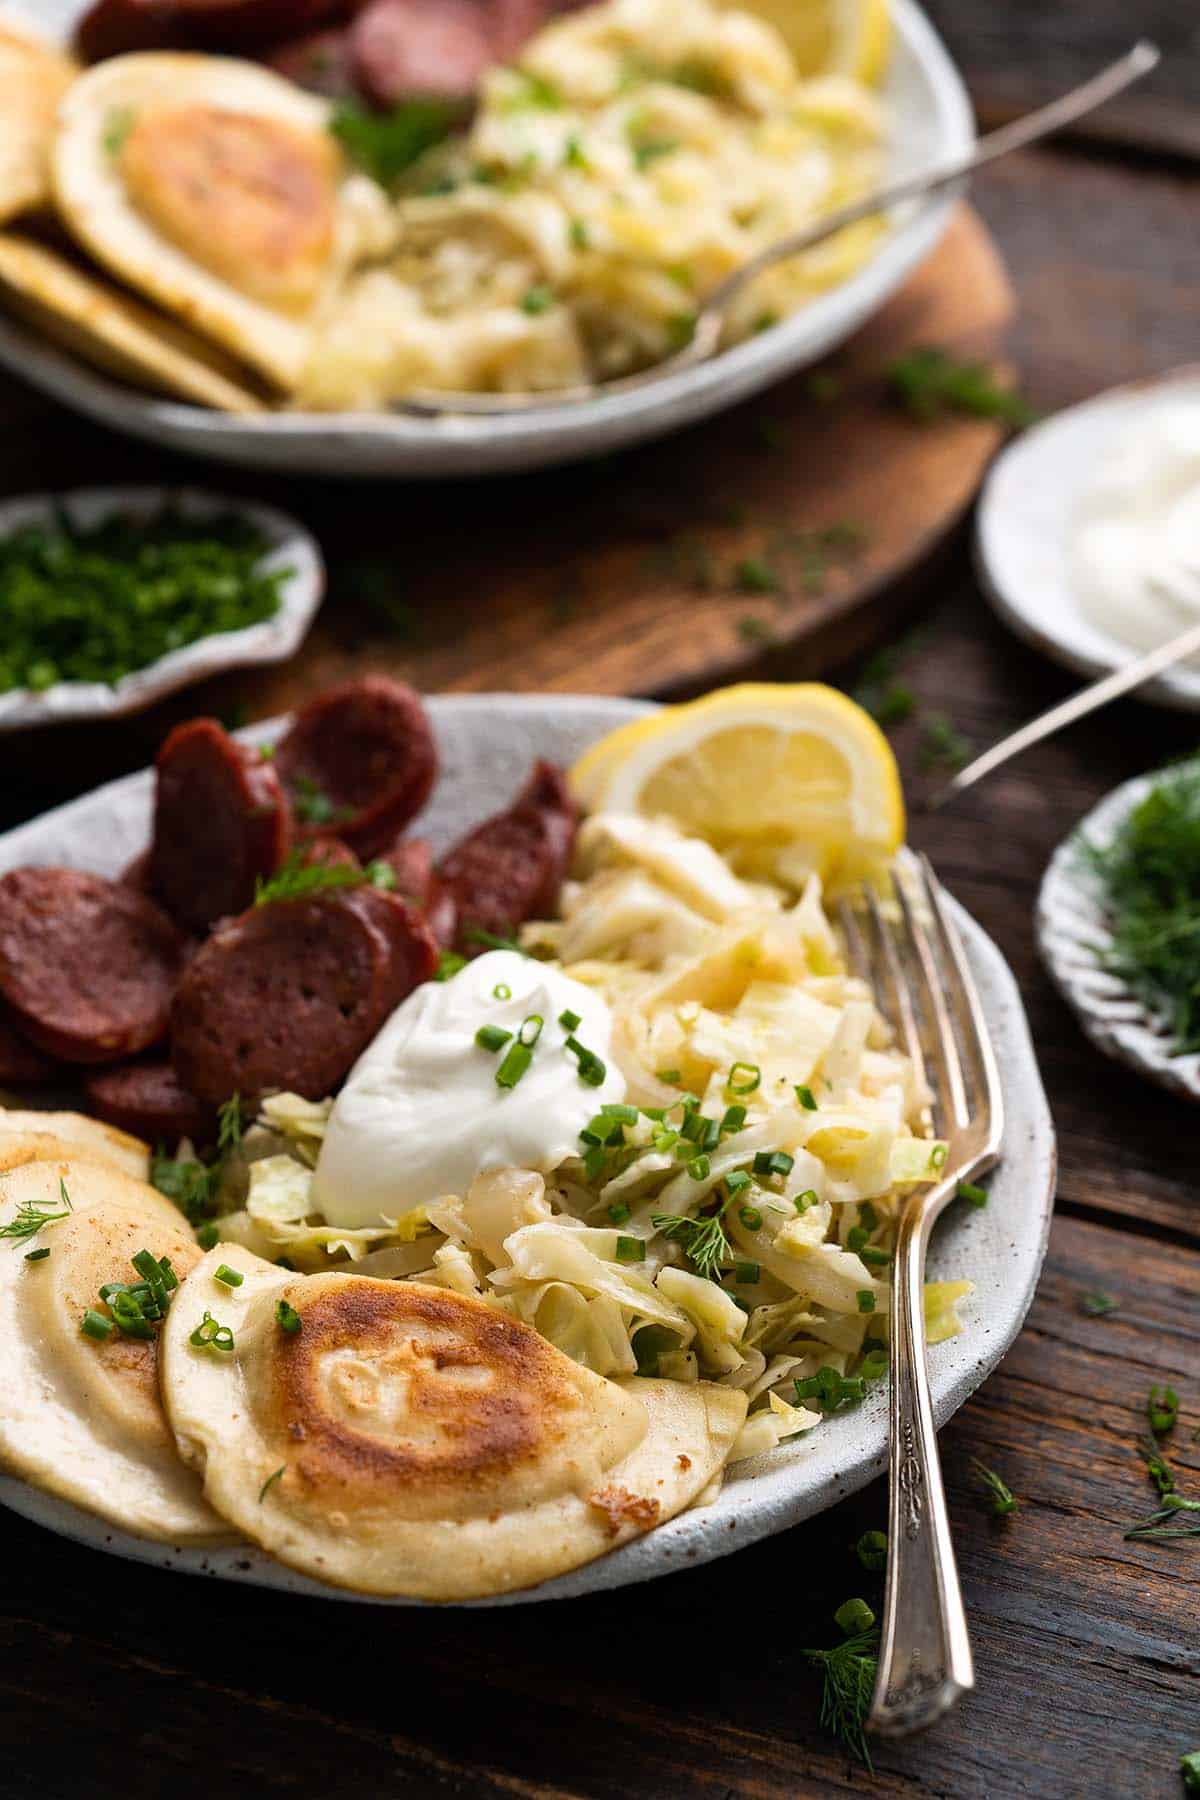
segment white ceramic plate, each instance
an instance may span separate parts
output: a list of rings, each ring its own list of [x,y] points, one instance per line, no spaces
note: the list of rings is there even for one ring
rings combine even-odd
[[[1084,840],[1106,846],[1160,776],[1154,773],[1123,783],[1094,808],[1054,853],[1042,881],[1036,915],[1036,937],[1046,968],[1076,1014],[1086,1035],[1098,1048],[1170,1090],[1195,1101],[1200,1099],[1200,1054],[1175,1056],[1168,1018],[1154,1013],[1118,977],[1103,969],[1101,958],[1112,940],[1104,914],[1102,887],[1080,850]]]
[[[999,617],[1031,645],[1082,675],[1094,678],[1106,675],[1142,653],[1094,624],[1083,610],[1072,579],[1069,554],[1071,522],[1099,457],[1140,410],[1156,401],[1166,387],[1185,383],[1195,390],[1200,368],[1112,389],[1057,414],[1018,437],[995,459],[982,490],[977,511],[976,555],[983,588]],[[1200,710],[1200,668],[1182,664],[1138,689],[1138,698],[1182,710]]]
[[[399,415],[293,414],[238,418],[146,396],[95,373],[8,318],[0,317],[0,363],[69,406],[106,424],[174,448],[256,468],[345,476],[399,475],[424,478],[530,469],[604,453],[672,431],[723,409],[829,353],[878,309],[940,240],[955,200],[946,196],[898,224],[873,259],[851,279],[814,301],[792,318],[703,365],[631,394],[600,398],[583,406],[505,418],[422,418]],[[969,101],[949,55],[915,0],[892,0],[896,40],[885,95],[893,125],[891,170],[898,176],[969,149],[974,135]],[[23,0],[39,21],[66,29],[83,8],[78,0]]]
[[[938,1278],[970,1276],[977,1290],[964,1309],[967,1330],[931,1352],[934,1414],[941,1425],[991,1371],[1017,1336],[1034,1292],[1046,1248],[1054,1190],[1055,1138],[1015,980],[997,949],[968,917],[956,908],[996,1044],[1009,1122],[1005,1159],[993,1179],[987,1209],[955,1208],[936,1232],[930,1270]],[[639,1581],[728,1553],[830,1506],[879,1474],[886,1464],[886,1396],[880,1383],[862,1407],[824,1422],[809,1444],[797,1441],[738,1469],[714,1504],[691,1511],[605,1558],[494,1605],[564,1597]],[[536,755],[569,764],[597,738],[650,708],[628,701],[579,697],[471,696],[432,699],[429,704],[442,758],[442,776],[422,828],[441,850],[469,825],[507,803]],[[60,862],[115,874],[149,839],[152,778],[145,772],[105,787],[0,838],[0,873],[26,862]],[[0,1479],[0,1501],[53,1531],[136,1560],[311,1595],[334,1594],[244,1545],[217,1550],[173,1549],[133,1537],[16,1479]],[[258,742],[276,736],[284,721],[242,734]]]
[[[168,501],[188,518],[202,519],[234,512],[256,526],[268,544],[260,566],[263,574],[286,569],[292,571],[280,587],[280,605],[272,618],[239,631],[213,634],[169,653],[111,685],[98,682],[62,682],[39,692],[23,689],[0,693],[0,731],[55,723],[125,716],[180,688],[228,668],[285,660],[299,647],[325,592],[325,569],[317,542],[298,522],[275,509],[190,488],[111,488],[78,490],[60,495],[38,494],[0,502],[0,538],[30,523],[54,526],[56,507],[77,527],[90,527],[115,513],[152,518]]]

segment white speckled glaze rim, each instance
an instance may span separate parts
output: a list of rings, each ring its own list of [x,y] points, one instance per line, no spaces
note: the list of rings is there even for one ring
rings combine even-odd
[[[1049,417],[1015,439],[994,460],[982,487],[976,512],[975,561],[985,595],[1001,620],[1022,639],[1067,668],[1090,678],[1099,678],[1129,663],[1143,651],[1119,640],[1089,618],[1076,591],[1070,564],[1070,529],[1075,512],[1100,455],[1132,417],[1168,389],[1200,384],[1200,363],[1144,380],[1118,386]],[[1200,710],[1200,667],[1182,663],[1139,688],[1137,699],[1179,710]]]
[[[423,478],[523,471],[603,454],[668,433],[721,411],[827,354],[874,314],[937,245],[958,201],[950,194],[897,218],[887,239],[863,268],[774,327],[702,364],[630,393],[599,397],[585,405],[490,419],[464,416],[429,419],[410,415],[285,413],[237,418],[173,401],[151,398],[97,373],[14,320],[0,315],[0,364],[71,408],[117,429],[184,451],[252,468],[347,477],[396,476]],[[891,170],[897,177],[967,151],[975,139],[972,113],[963,83],[939,36],[915,0],[891,0],[895,42],[885,92],[892,120]],[[26,0],[25,10],[65,33],[83,9],[83,0]]]
[[[1085,841],[1109,845],[1130,814],[1161,777],[1161,770],[1123,783],[1102,800],[1056,850],[1043,877],[1036,910],[1036,938],[1045,966],[1094,1046],[1169,1090],[1194,1101],[1200,1100],[1200,1054],[1174,1056],[1169,1019],[1152,1011],[1120,978],[1103,968],[1103,954],[1112,941],[1104,911],[1102,886],[1081,850]],[[1200,771],[1200,757],[1190,765]]]
[[[283,661],[300,646],[325,593],[326,572],[317,540],[292,517],[272,507],[199,489],[140,486],[78,489],[59,494],[39,493],[0,501],[0,537],[27,525],[53,525],[59,511],[76,527],[89,528],[115,513],[150,518],[168,503],[190,519],[203,519],[234,513],[258,529],[268,545],[258,566],[262,574],[291,570],[280,588],[280,604],[273,617],[238,631],[211,634],[171,652],[113,684],[98,682],[61,682],[39,692],[23,689],[0,694],[0,731],[130,715],[176,690],[229,668]]]
[[[940,1426],[994,1369],[1019,1332],[1033,1296],[1046,1250],[1055,1186],[1055,1136],[1014,975],[988,936],[955,906],[997,1049],[1009,1124],[1004,1159],[991,1181],[991,1202],[986,1209],[953,1208],[936,1230],[930,1261],[931,1278],[971,1277],[977,1290],[963,1310],[966,1330],[930,1352],[934,1412]],[[796,1441],[737,1469],[714,1504],[691,1510],[610,1555],[528,1590],[474,1605],[513,1604],[570,1597],[648,1579],[729,1553],[828,1508],[877,1476],[887,1466],[885,1384],[879,1384],[860,1408],[825,1421],[808,1442]],[[591,696],[444,696],[428,701],[442,757],[442,777],[420,829],[441,849],[471,823],[508,801],[536,754],[568,765],[605,733],[653,709],[642,703]],[[54,860],[113,874],[146,844],[153,782],[145,772],[108,785],[0,838],[0,872],[33,860]],[[217,1549],[177,1549],[134,1537],[16,1479],[1,1479],[0,1500],[26,1517],[76,1541],[154,1565],[310,1595],[391,1605],[420,1604],[405,1600],[380,1601],[319,1585],[243,1544]],[[251,727],[242,735],[264,742],[278,733],[285,721]]]

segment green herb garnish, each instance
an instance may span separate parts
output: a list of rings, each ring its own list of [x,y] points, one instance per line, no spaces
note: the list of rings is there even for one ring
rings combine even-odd
[[[1128,1541],[1161,1541],[1200,1536],[1200,1500],[1187,1500],[1176,1494],[1164,1495],[1162,1507],[1125,1529],[1123,1536]],[[1179,1522],[1184,1518],[1191,1519],[1190,1523]]]
[[[285,1299],[281,1299],[277,1302],[275,1316],[280,1329],[289,1334],[294,1334],[300,1331],[302,1324],[302,1318],[298,1311]]]
[[[962,767],[970,758],[972,747],[970,742],[944,713],[935,712],[928,715],[923,723],[919,748],[920,768],[927,773],[939,767],[954,770]]]
[[[304,862],[304,851],[298,850],[292,852],[269,879],[256,878],[254,906],[306,898],[327,891],[369,885],[387,888],[389,873],[394,887],[394,873],[387,864],[370,863],[360,868],[349,864]]]
[[[1017,1510],[1018,1503],[1012,1492],[996,1472],[989,1469],[977,1459],[973,1458],[972,1462],[985,1491],[987,1504],[994,1515],[1000,1517],[1009,1515]]]
[[[751,556],[742,559],[734,566],[733,575],[734,586],[741,592],[755,594],[773,593],[778,591],[781,585],[779,577],[775,570],[760,557]]]
[[[528,315],[537,316],[549,311],[555,303],[555,295],[553,289],[543,283],[527,288],[521,299],[521,308]]]
[[[1147,1416],[1150,1428],[1156,1437],[1171,1432],[1177,1421],[1179,1406],[1179,1395],[1170,1385],[1161,1386],[1151,1386],[1146,1405]]]
[[[266,1478],[260,1489],[258,1499],[260,1505],[270,1488],[283,1477],[287,1467],[286,1463],[278,1468]]]
[[[0,692],[25,688],[40,692],[59,682],[96,682],[111,685],[172,651],[212,634],[237,631],[275,616],[288,569],[264,573],[260,566],[269,545],[262,533],[245,519],[232,515],[192,520],[168,506],[147,520],[116,513],[91,528],[75,527],[61,510],[54,525],[26,524],[0,538],[0,616],[5,621],[0,651]]]
[[[446,102],[430,99],[414,99],[381,114],[349,100],[336,106],[329,128],[351,160],[387,189],[393,187],[404,172],[431,148],[445,140],[462,123],[462,110]]]
[[[1019,392],[1001,387],[986,365],[957,359],[938,347],[925,347],[912,350],[890,363],[886,372],[890,395],[911,417],[927,423],[951,411],[998,420],[1019,428],[1031,424],[1037,416]]]
[[[64,1180],[60,1177],[59,1184],[61,1208],[46,1207],[31,1201],[20,1202],[14,1218],[0,1228],[0,1239],[6,1239],[16,1244],[27,1243],[45,1227],[68,1216],[74,1210]]]
[[[726,1199],[711,1216],[697,1217],[660,1213],[652,1214],[651,1224],[667,1238],[678,1242],[698,1275],[713,1281],[717,1280],[721,1266],[730,1260],[732,1253],[731,1246],[722,1223],[724,1210],[728,1203]]]
[[[1189,1792],[1200,1792],[1200,1750],[1183,1755],[1180,1762],[1180,1772],[1185,1790]]]
[[[438,964],[434,977],[439,983],[450,979],[466,966],[466,959],[457,952],[443,949],[440,953]]]
[[[880,1530],[868,1530],[860,1536],[855,1547],[857,1557],[863,1567],[872,1572],[882,1571],[886,1564],[888,1541],[887,1534]]]
[[[298,775],[295,779],[292,800],[294,813],[303,823],[317,825],[342,822],[353,815],[353,808],[337,807],[316,781],[306,775]]]
[[[840,1740],[869,1769],[874,1769],[864,1733],[877,1674],[879,1635],[873,1625],[846,1637],[831,1649],[802,1651],[805,1660],[819,1670],[823,1682],[820,1717],[822,1727]]]
[[[1120,1304],[1116,1297],[1104,1290],[1083,1291],[1079,1297],[1080,1310],[1086,1315],[1096,1317],[1107,1316],[1118,1310]]]
[[[206,1309],[201,1324],[190,1334],[189,1343],[199,1349],[210,1349],[225,1354],[231,1353],[236,1346],[232,1328],[217,1321]]]

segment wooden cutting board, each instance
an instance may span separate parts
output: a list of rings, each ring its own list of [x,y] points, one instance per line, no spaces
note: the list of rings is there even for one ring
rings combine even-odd
[[[816,378],[803,374],[731,412],[643,449],[564,470],[517,478],[426,486],[313,487],[301,509],[326,549],[330,594],[305,648],[282,668],[244,674],[187,697],[226,710],[235,695],[252,717],[281,711],[333,681],[368,667],[400,673],[423,689],[542,689],[661,694],[735,677],[780,644],[798,648],[788,664],[816,673],[856,651],[889,625],[888,590],[942,540],[967,508],[1002,432],[993,422],[960,416],[918,424],[889,402],[882,371],[893,357],[916,345],[939,345],[996,360],[1014,309],[1012,290],[996,249],[978,217],[964,207],[938,250],[893,300]]]

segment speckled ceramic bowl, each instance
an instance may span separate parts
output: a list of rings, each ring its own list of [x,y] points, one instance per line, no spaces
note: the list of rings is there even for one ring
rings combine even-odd
[[[943,1424],[998,1363],[1021,1329],[1045,1255],[1054,1192],[1055,1137],[1016,983],[1000,952],[964,912],[956,908],[998,1054],[1009,1126],[1003,1161],[992,1179],[987,1209],[954,1208],[937,1228],[930,1261],[933,1278],[971,1277],[977,1290],[963,1309],[966,1330],[930,1353],[935,1419]],[[873,1479],[886,1466],[886,1395],[880,1383],[861,1407],[826,1420],[808,1442],[797,1440],[738,1468],[713,1504],[692,1509],[627,1547],[535,1588],[487,1605],[566,1597],[643,1580],[721,1556],[827,1508]],[[650,709],[629,701],[559,696],[450,696],[429,702],[444,770],[422,828],[440,850],[474,822],[505,804],[537,755],[568,765],[602,735]],[[0,838],[0,872],[30,861],[54,861],[115,873],[147,843],[153,778],[146,772],[107,786]],[[311,1582],[245,1545],[216,1550],[176,1549],[133,1537],[20,1481],[0,1479],[0,1501],[55,1532],[138,1561],[310,1595],[359,1599]],[[263,742],[283,729],[280,721],[245,734]]]
[[[1107,845],[1159,777],[1154,774],[1133,779],[1110,793],[1055,852],[1043,878],[1036,914],[1037,942],[1047,969],[1076,1014],[1085,1033],[1098,1048],[1165,1087],[1192,1100],[1200,1100],[1200,1054],[1177,1056],[1168,1018],[1151,1010],[1120,978],[1103,968],[1104,953],[1111,943],[1100,884],[1082,851],[1084,841]]]

